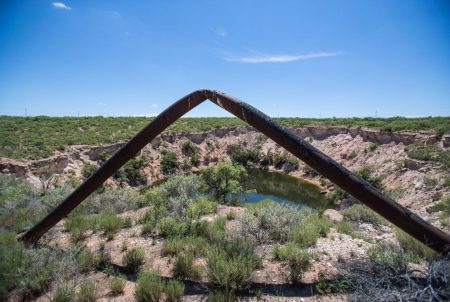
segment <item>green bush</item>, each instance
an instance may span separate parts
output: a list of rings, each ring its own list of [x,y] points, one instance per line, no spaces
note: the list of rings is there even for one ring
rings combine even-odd
[[[131,186],[135,186],[144,185],[147,183],[147,179],[145,175],[140,171],[145,164],[146,159],[144,156],[140,156],[140,157],[129,160],[121,169],[114,174],[114,178],[121,182],[126,182]]]
[[[205,238],[188,236],[189,237],[175,237],[166,239],[163,243],[161,254],[164,256],[175,256],[183,252],[186,253],[191,253],[195,256],[199,256],[204,254],[205,249],[208,247],[208,243],[206,242]]]
[[[191,253],[180,253],[176,258],[173,268],[172,272],[174,277],[182,279],[198,279],[200,276],[200,267],[194,263],[195,258],[193,254]]]
[[[113,295],[118,295],[123,294],[126,283],[126,281],[123,277],[119,276],[115,276],[111,278],[110,278],[108,282],[108,285]]]
[[[296,243],[301,247],[305,248],[310,247],[315,245],[318,239],[318,238],[327,236],[332,224],[329,220],[324,217],[317,215],[312,215],[296,226],[293,230],[291,240]]]
[[[162,218],[159,224],[159,229],[162,236],[166,238],[176,237],[180,237],[185,235],[187,233],[187,229],[188,227],[186,223],[182,223],[178,222],[172,217],[166,217]]]
[[[189,156],[191,156],[198,153],[199,151],[199,147],[189,140],[187,140],[181,143],[181,149],[184,155]]]
[[[300,282],[304,272],[308,270],[311,264],[310,263],[310,258],[311,258],[307,250],[297,250],[290,255],[289,256],[288,260],[289,270],[290,268],[289,276],[292,283],[298,283]]]
[[[235,291],[245,287],[250,283],[253,272],[255,268],[252,259],[247,257],[238,257],[240,256],[229,257],[226,253],[219,249],[213,249],[208,255],[208,259],[207,272],[209,279],[213,286],[218,287],[227,291]]]
[[[77,241],[84,239],[86,233],[90,228],[91,226],[89,221],[87,217],[83,215],[78,215],[74,214],[76,215],[71,215],[66,218],[64,223],[64,227],[69,231],[72,240]]]
[[[119,217],[115,215],[112,215],[104,214],[99,217],[99,224],[100,228],[104,233],[104,234],[108,239],[112,239],[114,236],[123,225],[123,220]]]
[[[74,285],[70,284],[64,284],[66,285],[61,285],[57,287],[53,296],[51,300],[53,302],[71,302],[75,301],[76,294],[75,293],[75,289]]]
[[[408,252],[398,248],[391,244],[379,244],[369,249],[368,254],[369,258],[379,264],[385,266],[390,267],[398,271],[406,271],[409,262],[413,260],[414,256]]]
[[[163,295],[165,288],[165,286],[161,278],[157,272],[153,270],[148,270],[150,271],[139,272],[135,288],[135,294],[137,301],[142,302],[158,302],[162,300]]]
[[[160,165],[161,171],[165,174],[171,174],[175,173],[178,168],[179,164],[177,160],[177,157],[175,153],[171,151],[165,151],[162,155]]]
[[[376,188],[380,190],[382,189],[382,177],[374,175],[374,168],[371,166],[366,165],[366,166],[361,167],[360,169],[355,172],[355,174],[359,176],[372,185]]]
[[[228,220],[234,220],[236,217],[236,213],[235,211],[231,209],[232,210],[229,210],[226,214],[227,221]]]
[[[94,302],[96,299],[96,289],[95,284],[89,281],[84,281],[80,286],[77,296],[77,302]]]
[[[220,162],[218,165],[204,169],[201,175],[209,190],[208,191],[213,193],[216,197],[221,198],[224,202],[226,194],[233,193],[237,193],[243,191],[242,182],[247,176],[246,170],[242,166],[225,162]]]
[[[140,266],[144,265],[145,259],[145,250],[142,248],[133,248],[129,250],[128,250],[124,256],[123,259],[123,263],[127,270],[134,272],[138,270]]]
[[[197,219],[204,215],[216,213],[217,211],[217,203],[214,202],[210,200],[205,196],[200,196],[189,203],[187,210],[188,216],[194,219]]]
[[[282,165],[282,168],[285,173],[289,173],[295,171],[299,169],[299,161],[296,157],[289,155],[287,158],[286,162]]]
[[[91,271],[95,269],[99,266],[101,260],[99,256],[92,252],[88,249],[84,249],[77,257],[77,260],[78,266],[81,272],[86,272]]]
[[[25,251],[23,245],[16,240],[16,234],[12,232],[4,232],[0,234],[0,300],[6,301],[6,297],[9,291],[15,287],[19,282],[21,276],[20,269],[24,268],[25,262]]]
[[[343,210],[342,213],[346,219],[351,220],[349,221],[359,222],[370,223],[376,225],[380,225],[385,224],[385,220],[380,216],[368,207],[361,204],[355,204],[346,209]]]
[[[352,227],[350,223],[351,222],[345,221],[347,220],[342,220],[335,225],[337,232],[349,235],[352,235],[353,231]]]
[[[375,143],[371,143],[368,148],[368,149],[370,152],[374,152],[379,146],[379,144]]]
[[[236,238],[230,241],[223,241],[218,245],[211,247],[207,254],[207,273],[210,282],[214,287],[226,292],[230,292],[234,293],[237,290],[243,289],[249,285],[254,270],[262,266],[261,259],[254,254],[254,247],[248,240]]]
[[[166,297],[166,301],[169,302],[180,302],[182,299],[184,293],[185,287],[183,283],[177,280],[170,280],[165,284],[164,288],[164,292]]]
[[[256,165],[259,161],[260,147],[256,146],[251,148],[246,147],[243,143],[237,143],[229,146],[227,151],[233,163],[241,165],[245,167]]]
[[[430,259],[434,257],[436,257],[436,252],[435,252],[430,248],[425,245],[408,234],[400,229],[396,228],[395,229],[396,236],[399,242],[401,247],[406,251],[412,253],[417,256],[423,259]]]
[[[295,208],[285,205],[281,205],[269,200],[264,200],[255,204],[247,206],[247,209],[239,218],[242,224],[242,235],[260,243],[267,243],[271,241],[281,242],[285,242],[289,239],[294,228],[305,219],[306,212],[301,211]]]
[[[84,178],[88,178],[93,174],[94,174],[99,167],[95,164],[89,163],[91,162],[86,162],[83,166],[82,171],[82,175]]]

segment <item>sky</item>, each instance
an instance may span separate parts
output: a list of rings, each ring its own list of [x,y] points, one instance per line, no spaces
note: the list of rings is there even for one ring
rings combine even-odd
[[[446,0],[417,1],[413,0],[273,1],[200,1],[153,1],[75,0],[58,2],[35,0],[10,1],[0,0],[0,115],[19,115],[80,116],[93,115],[116,116],[152,116],[158,114],[176,100],[196,89],[207,88],[226,92],[252,105],[272,117],[331,117],[450,116],[450,2]],[[186,116],[230,116],[226,111],[208,102],[194,109]]]

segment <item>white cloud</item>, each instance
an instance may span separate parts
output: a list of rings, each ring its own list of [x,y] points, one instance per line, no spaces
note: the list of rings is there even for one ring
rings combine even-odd
[[[101,106],[107,106],[107,104],[103,102],[97,102],[96,105]]]
[[[231,62],[246,63],[281,63],[313,59],[320,58],[337,56],[343,54],[340,52],[316,52],[318,53],[313,53],[298,55],[264,55],[246,56],[235,58],[226,58],[224,59]]]
[[[52,2],[52,6],[56,8],[61,9],[71,10],[71,7],[68,6],[61,2]]]
[[[157,104],[153,104],[151,105],[153,108],[157,108],[159,106]]]

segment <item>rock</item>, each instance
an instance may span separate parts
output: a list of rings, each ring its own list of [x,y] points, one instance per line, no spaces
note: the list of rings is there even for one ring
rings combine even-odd
[[[426,166],[426,161],[417,160],[408,158],[406,159],[405,160],[405,167],[411,170],[417,170],[421,169],[425,164]]]
[[[343,220],[343,215],[341,214],[337,211],[333,209],[328,209],[324,211],[324,216],[331,220],[333,223],[339,222]]]

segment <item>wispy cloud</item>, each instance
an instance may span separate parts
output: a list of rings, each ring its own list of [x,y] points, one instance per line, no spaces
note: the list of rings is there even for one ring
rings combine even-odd
[[[227,33],[226,29],[222,28],[212,28],[211,30],[218,36],[224,38],[228,35],[228,31]]]
[[[65,4],[61,2],[52,2],[52,6],[59,9],[71,10],[71,7],[70,7]]]
[[[157,104],[153,104],[151,105],[153,108],[157,108],[159,106]]]
[[[107,104],[103,102],[97,102],[96,105],[101,106],[107,106]]]
[[[282,63],[320,58],[330,57],[337,56],[342,54],[342,52],[315,52],[317,53],[312,53],[296,55],[262,55],[246,56],[231,58],[223,58],[226,60],[232,62],[256,64],[257,63]]]

